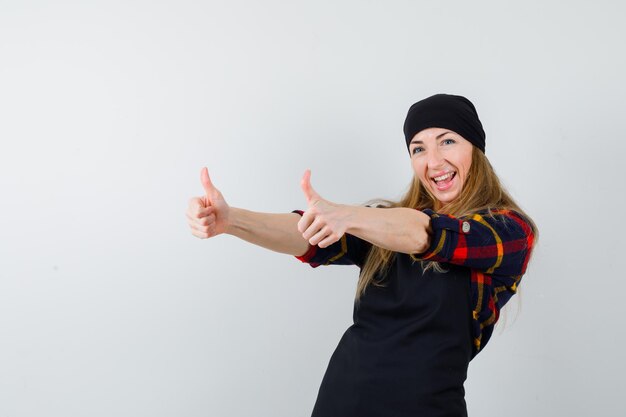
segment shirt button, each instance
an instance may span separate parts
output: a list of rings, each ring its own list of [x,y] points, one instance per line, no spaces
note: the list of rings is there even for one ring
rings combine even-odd
[[[462,230],[464,233],[468,233],[470,230],[470,223],[466,221],[465,220],[462,224]]]

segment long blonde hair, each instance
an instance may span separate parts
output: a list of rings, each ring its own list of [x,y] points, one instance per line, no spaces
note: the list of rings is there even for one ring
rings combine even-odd
[[[458,217],[468,216],[478,211],[487,210],[490,216],[493,209],[510,209],[522,214],[528,221],[532,229],[535,243],[538,238],[538,231],[534,222],[519,206],[503,187],[493,168],[484,153],[474,146],[472,152],[472,160],[467,177],[460,194],[455,200],[438,209],[437,212],[449,214]],[[372,244],[362,266],[355,297],[357,302],[370,284],[377,286],[385,286],[380,283],[383,279],[395,256],[395,252],[376,246]],[[405,207],[421,210],[428,208],[435,210],[435,198],[421,182],[418,177],[414,176],[408,191],[399,201],[380,199],[369,200],[366,205],[375,203],[386,208]],[[425,269],[432,268],[439,272],[445,272],[445,270],[439,263],[432,261],[425,262],[421,261]],[[373,279],[378,275],[380,280]]]

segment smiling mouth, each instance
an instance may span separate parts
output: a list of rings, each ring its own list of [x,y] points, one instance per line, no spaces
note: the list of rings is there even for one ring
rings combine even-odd
[[[451,171],[446,174],[437,177],[433,177],[430,179],[436,183],[434,184],[441,184],[439,185],[446,183],[450,181],[455,177],[456,173],[455,171]]]

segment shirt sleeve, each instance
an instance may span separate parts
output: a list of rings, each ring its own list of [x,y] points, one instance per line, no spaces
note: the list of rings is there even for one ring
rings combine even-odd
[[[438,214],[429,209],[422,210],[431,217],[432,234],[430,247],[423,253],[409,255],[415,260],[430,260],[464,266],[481,271],[487,274],[493,274],[503,276],[516,276],[525,273],[534,238],[531,226],[522,215],[512,210],[491,210],[492,217],[485,212],[479,212],[472,215],[459,218],[444,214]]]
[[[355,265],[362,267],[368,251],[372,244],[346,232],[338,241],[322,249],[317,245],[313,245],[309,244],[309,249],[301,256],[294,256],[299,260],[310,265],[311,267],[315,268],[321,265]],[[303,215],[303,210],[294,210],[291,212]]]

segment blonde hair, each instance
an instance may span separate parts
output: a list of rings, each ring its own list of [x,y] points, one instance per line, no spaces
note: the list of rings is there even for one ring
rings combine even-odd
[[[472,161],[464,184],[460,194],[455,200],[437,209],[437,212],[460,217],[467,216],[482,210],[487,210],[487,215],[492,215],[491,210],[500,209],[508,209],[516,211],[525,217],[532,229],[535,243],[537,241],[538,233],[537,227],[530,217],[524,212],[503,187],[488,159],[478,148],[472,146]],[[355,297],[357,303],[370,284],[377,286],[385,286],[380,283],[384,278],[395,256],[395,252],[376,246],[372,244],[361,269]],[[405,207],[421,210],[428,208],[434,210],[436,199],[415,175],[407,192],[399,201],[380,199],[369,200],[366,204],[381,203],[384,208]],[[438,262],[430,261],[420,261],[425,270],[432,268],[438,272],[447,272]],[[375,276],[380,276],[380,280],[376,280]]]

